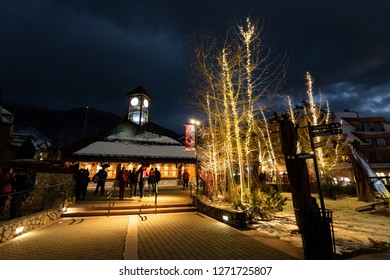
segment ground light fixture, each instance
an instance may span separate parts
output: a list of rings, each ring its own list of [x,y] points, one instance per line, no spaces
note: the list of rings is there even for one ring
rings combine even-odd
[[[19,226],[21,227],[17,227],[15,231],[15,235],[19,235],[19,234],[23,233],[24,227],[25,226]]]

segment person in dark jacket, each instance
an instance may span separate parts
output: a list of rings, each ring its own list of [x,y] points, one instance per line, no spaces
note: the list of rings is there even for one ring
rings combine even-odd
[[[136,168],[133,168],[132,172],[129,174],[130,188],[130,192],[129,197],[131,198],[133,195],[136,196],[137,190],[138,179],[137,174]]]
[[[155,175],[156,187],[157,185],[161,179],[161,173],[160,172],[156,167],[155,171]]]
[[[89,168],[85,169],[84,170],[82,173],[83,178],[82,182],[81,195],[81,200],[85,200],[87,191],[88,185],[90,181],[90,174],[88,169]]]
[[[137,175],[140,192],[140,198],[142,199],[144,195],[144,186],[147,181],[148,175],[147,169],[146,166],[142,166],[137,172]]]
[[[76,184],[75,193],[76,201],[80,200],[81,196],[81,194],[83,186],[84,177],[83,173],[84,169],[79,169],[76,175]]]
[[[189,184],[189,180],[190,176],[188,171],[189,170],[185,169],[182,175],[183,183],[183,189],[188,189]]]
[[[95,196],[98,192],[100,186],[101,191],[101,195],[104,195],[105,193],[105,184],[108,174],[104,167],[103,169],[100,169],[97,174],[98,180],[95,191]]]

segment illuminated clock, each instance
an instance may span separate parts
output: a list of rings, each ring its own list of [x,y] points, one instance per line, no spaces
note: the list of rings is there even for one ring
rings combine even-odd
[[[135,97],[131,99],[131,105],[133,106],[137,106],[139,102],[139,99],[136,97]]]
[[[145,108],[148,108],[149,103],[148,100],[144,99],[143,103],[145,104],[143,104]]]

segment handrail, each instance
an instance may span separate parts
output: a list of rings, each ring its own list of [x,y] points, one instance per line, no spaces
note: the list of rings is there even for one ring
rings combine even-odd
[[[192,193],[194,186],[195,188],[195,183],[191,181],[190,183],[189,181],[190,193],[190,197],[192,197]],[[197,196],[198,194],[198,189],[197,191]]]
[[[65,183],[61,183],[59,184],[53,185],[42,187],[35,188],[37,187],[35,187],[31,189],[22,191],[17,191],[9,193],[4,194],[0,194],[0,198],[1,197],[18,194],[30,193],[36,191],[38,191],[51,188],[57,187],[62,185],[66,185]]]
[[[157,203],[158,195],[158,185],[156,182],[155,191],[155,214],[157,214],[157,205],[158,201]]]
[[[67,199],[71,197],[70,193],[73,194],[73,186],[66,183],[61,183],[53,185],[40,187],[36,185],[34,188],[21,191],[16,191],[9,193],[5,194],[1,194],[0,197],[6,203],[3,209],[3,213],[0,213],[0,216],[6,216],[10,213],[10,219],[23,216],[23,212],[27,210],[28,213],[33,213],[41,211],[47,209],[51,208],[55,205],[61,208],[64,208]]]
[[[108,206],[108,216],[110,216],[111,203],[112,201],[112,206],[116,205],[115,204],[115,193],[116,181],[114,181],[112,186],[111,187],[107,192]]]

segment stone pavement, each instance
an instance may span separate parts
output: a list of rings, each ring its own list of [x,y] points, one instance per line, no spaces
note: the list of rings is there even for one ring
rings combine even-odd
[[[82,211],[93,212],[107,207],[107,198],[103,196],[93,194],[93,186],[89,186],[87,200],[78,202],[64,214],[73,213],[74,217],[64,217],[45,226],[24,234],[0,245],[0,259],[5,260],[116,260],[130,259],[151,260],[188,260],[192,259],[205,260],[231,259],[242,260],[250,259],[254,260],[261,259],[303,259],[303,250],[276,238],[268,236],[255,230],[239,230],[195,211],[188,212],[160,214],[158,213],[134,215],[107,215],[107,210],[101,216],[82,216]],[[192,202],[190,194],[192,190],[184,190],[179,186],[168,186],[159,186],[158,205],[164,207],[168,205],[187,204]],[[139,207],[143,205],[154,205],[155,201],[154,195],[143,199],[126,197],[123,201],[115,201],[115,207],[128,211],[127,207]]]
[[[115,260],[132,259],[155,260],[184,260],[197,259],[201,260],[234,259],[250,259],[285,260],[298,258],[296,253],[289,254],[288,250],[284,252],[263,243],[232,227],[196,212],[138,216],[109,216],[78,218],[64,218],[0,245],[0,259],[5,260]]]
[[[180,213],[127,215],[79,216],[63,218],[4,243],[0,243],[0,260],[148,260],[275,260],[304,259],[303,250],[277,238],[267,235],[255,230],[243,229],[236,229],[197,212],[184,212]],[[164,186],[158,199],[159,205],[163,204],[187,203],[191,201],[188,190],[184,191],[178,186]],[[100,196],[94,196],[91,189],[88,195],[88,200],[78,202],[74,208],[69,210],[77,213],[79,207],[85,207],[90,210],[108,205],[107,200]],[[137,198],[127,198],[123,201],[116,201],[116,205],[120,207],[139,206],[154,203],[154,197],[146,197],[141,201]],[[384,253],[364,255],[353,258],[363,260],[390,260],[390,251]]]

